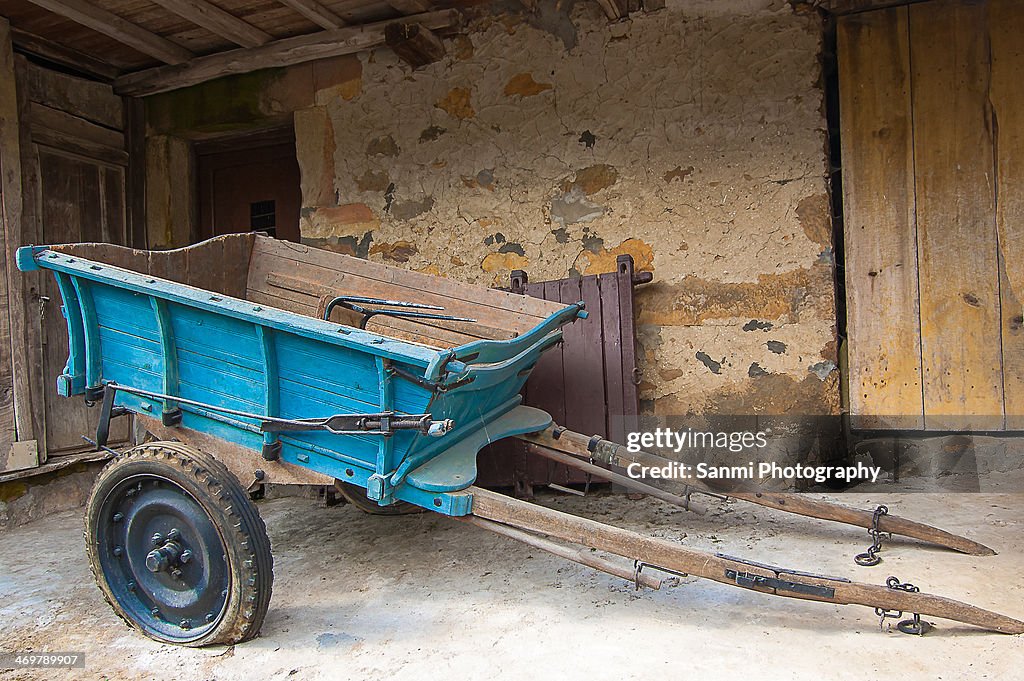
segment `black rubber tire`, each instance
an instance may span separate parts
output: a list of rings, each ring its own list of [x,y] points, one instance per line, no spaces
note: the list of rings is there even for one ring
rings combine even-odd
[[[257,636],[267,613],[272,593],[273,563],[270,541],[262,518],[237,479],[219,462],[204,452],[178,442],[159,441],[145,444],[126,450],[108,464],[99,474],[87,504],[85,534],[88,558],[95,580],[114,611],[130,626],[158,641],[193,647],[244,642]],[[227,595],[220,591],[223,602],[219,616],[210,615],[193,637],[189,638],[191,627],[182,629],[182,636],[163,635],[153,624],[131,615],[130,608],[144,607],[151,595],[137,596],[134,584],[126,589],[113,589],[108,577],[116,584],[132,567],[112,569],[110,576],[104,572],[103,564],[112,562],[111,540],[103,540],[113,526],[104,519],[117,502],[116,490],[125,489],[125,483],[137,480],[160,480],[154,486],[166,489],[201,508],[219,537],[226,563],[215,568],[224,573]],[[145,499],[145,492],[139,491],[139,501]]]
[[[388,506],[381,506],[371,499],[367,498],[365,489],[355,484],[340,480],[335,480],[335,487],[345,500],[352,505],[367,514],[391,516],[415,514],[423,512],[425,509],[405,501],[400,501]]]

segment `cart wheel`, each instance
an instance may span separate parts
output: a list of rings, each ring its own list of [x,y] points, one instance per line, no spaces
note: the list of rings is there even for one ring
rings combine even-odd
[[[336,479],[335,487],[346,501],[365,513],[373,515],[405,515],[423,512],[425,509],[408,502],[400,501],[388,506],[381,506],[371,499],[367,498],[365,489],[357,485]]]
[[[116,613],[131,626],[157,641],[196,647],[240,642],[256,636],[268,610],[273,580],[271,547],[264,522],[236,478],[219,461],[185,444],[165,441],[139,445],[122,453],[102,470],[92,491],[86,511],[86,539],[88,558],[96,581]]]

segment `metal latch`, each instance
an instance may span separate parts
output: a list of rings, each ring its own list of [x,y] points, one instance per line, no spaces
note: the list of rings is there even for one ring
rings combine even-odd
[[[834,588],[818,585],[790,581],[775,577],[769,577],[753,573],[741,572],[731,569],[726,569],[725,576],[730,579],[738,586],[750,589],[761,588],[766,588],[829,599],[834,598],[835,592]]]

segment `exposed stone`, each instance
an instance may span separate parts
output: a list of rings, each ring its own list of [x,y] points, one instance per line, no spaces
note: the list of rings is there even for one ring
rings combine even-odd
[[[767,341],[766,346],[768,350],[776,354],[784,354],[787,348],[786,344],[782,342],[774,340],[769,340],[771,341]]]
[[[396,220],[409,220],[431,210],[434,205],[434,198],[431,196],[427,196],[422,199],[414,201],[395,201],[391,208],[390,213]]]
[[[568,225],[592,221],[604,215],[604,208],[588,200],[585,193],[575,186],[572,190],[555,198],[551,201],[550,210],[551,219],[564,227]]]
[[[453,40],[455,48],[454,53],[455,58],[460,61],[465,61],[472,58],[474,54],[474,46],[470,37],[464,34],[460,34],[455,36]]]
[[[719,374],[721,373],[722,363],[714,360],[703,351],[698,351],[695,356],[698,360],[708,368],[712,373]]]
[[[366,155],[370,157],[378,156],[397,157],[400,153],[400,149],[392,135],[389,134],[372,139],[367,146]]]
[[[403,240],[389,243],[380,243],[372,246],[369,250],[369,255],[379,254],[386,259],[401,263],[408,262],[409,258],[419,252],[415,244]]]
[[[593,149],[596,143],[597,139],[595,135],[588,129],[583,132],[580,136],[578,141],[588,149]]]
[[[362,192],[377,191],[386,191],[391,185],[390,179],[387,172],[368,169],[359,177],[355,178],[357,189]]]
[[[539,83],[535,81],[531,73],[521,73],[512,77],[506,84],[503,92],[507,96],[532,97],[553,88],[552,84],[546,83]]]
[[[828,376],[832,372],[836,369],[836,364],[828,359],[814,364],[808,367],[809,372],[817,376],[820,380],[824,381]]]
[[[525,252],[523,248],[520,244],[516,243],[509,242],[503,244],[498,251],[500,253],[513,253],[517,254],[521,256],[525,256]]]
[[[444,111],[454,118],[459,119],[469,119],[475,117],[475,112],[471,104],[471,92],[469,88],[460,88],[452,88],[446,96],[437,102],[436,106]]]
[[[419,143],[434,141],[438,139],[448,131],[444,128],[436,125],[431,125],[423,130],[420,134],[419,139]]]
[[[630,254],[634,261],[634,270],[639,271],[654,271],[654,253],[652,247],[644,241],[635,239],[628,239],[612,249],[603,248],[597,253],[584,252],[581,257],[587,261],[585,268],[581,268],[581,272],[588,274],[596,274],[617,271],[617,258],[621,255]]]
[[[570,192],[578,187],[585,195],[589,196],[614,185],[618,178],[618,171],[612,166],[605,164],[597,164],[577,171],[572,181],[565,180],[561,186],[562,192]]]
[[[748,371],[748,376],[752,378],[768,375],[768,372],[761,367],[756,361],[749,366]]]
[[[486,272],[510,271],[517,269],[525,269],[529,264],[529,260],[525,257],[517,253],[507,252],[505,253],[489,253],[483,260],[481,264],[481,269]]]
[[[744,331],[767,330],[771,330],[774,325],[770,322],[752,319],[742,327]]]

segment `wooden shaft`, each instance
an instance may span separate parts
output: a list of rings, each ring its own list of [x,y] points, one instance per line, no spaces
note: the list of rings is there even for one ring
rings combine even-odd
[[[686,497],[671,493],[643,482],[595,465],[551,448],[529,442],[526,445],[528,451],[570,467],[576,468],[632,490],[651,496],[701,515],[706,514],[707,510],[705,506]]]
[[[993,631],[1014,634],[1024,633],[1024,622],[1000,614],[947,598],[923,593],[913,593],[821,576],[810,576],[690,549],[677,544],[514,499],[473,486],[466,490],[473,495],[473,515],[662,567],[734,586],[738,585],[737,573],[747,577],[783,580],[804,588],[823,587],[833,590],[829,594],[799,592],[789,588],[769,586],[744,586],[752,590],[774,595],[840,604],[855,604],[934,616],[975,625]]]
[[[873,512],[852,508],[829,502],[809,498],[805,495],[754,490],[724,492],[710,488],[699,480],[687,480],[686,483],[697,489],[742,500],[781,511],[868,528],[872,528]],[[582,458],[593,459],[605,464],[627,467],[631,462],[656,468],[670,464],[670,460],[645,451],[629,452],[626,447],[603,439],[592,453],[588,448],[591,438],[565,429],[555,439],[552,426],[541,432],[517,436],[522,440],[554,449]],[[884,515],[879,518],[879,531],[910,537],[942,546],[971,555],[995,555],[995,551],[987,546],[929,525],[892,515]]]
[[[638,581],[642,585],[655,590],[660,589],[662,581],[651,575],[642,573],[637,575],[635,571],[599,557],[587,553],[580,549],[565,546],[501,523],[470,515],[462,518],[467,522],[476,526],[519,541],[565,559],[632,582]]]

